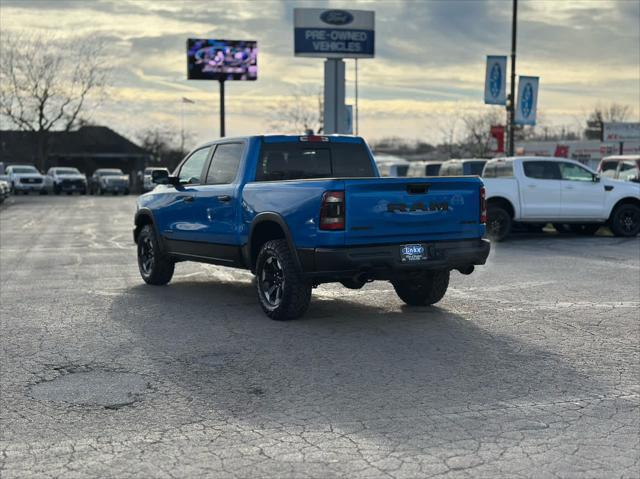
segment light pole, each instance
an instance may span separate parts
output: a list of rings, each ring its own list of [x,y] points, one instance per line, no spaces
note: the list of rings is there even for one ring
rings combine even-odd
[[[511,63],[511,69],[510,92],[508,107],[508,133],[509,137],[508,146],[508,156],[514,156],[514,130],[515,108],[515,89],[516,67],[516,46],[517,34],[516,30],[517,22],[517,0],[513,0],[512,32]]]

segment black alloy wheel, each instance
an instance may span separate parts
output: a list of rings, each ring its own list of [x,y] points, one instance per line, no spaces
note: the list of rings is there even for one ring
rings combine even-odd
[[[311,285],[299,269],[286,240],[282,239],[268,241],[262,246],[258,255],[255,268],[257,293],[259,302],[266,315],[272,319],[281,321],[295,319],[301,317],[308,308],[311,297]]]
[[[493,207],[488,210],[486,229],[488,237],[492,240],[497,241],[502,241],[511,233],[512,223],[511,217],[507,211],[499,207]]]
[[[260,285],[260,291],[264,299],[269,306],[275,308],[281,304],[285,285],[285,281],[283,269],[277,257],[273,256],[268,256],[265,262],[259,279]]]
[[[611,230],[616,236],[631,237],[638,235],[640,231],[640,207],[633,204],[622,204],[615,209],[612,215],[610,223]]]
[[[154,229],[151,225],[145,225],[141,230],[138,236],[137,243],[137,251],[139,271],[144,281],[149,284],[156,285],[166,285],[171,279],[174,272],[175,263],[172,258],[162,252],[156,237]]]
[[[145,275],[150,275],[153,269],[154,261],[154,254],[155,254],[153,242],[151,236],[146,236],[141,238],[139,242],[139,263],[141,272]]]

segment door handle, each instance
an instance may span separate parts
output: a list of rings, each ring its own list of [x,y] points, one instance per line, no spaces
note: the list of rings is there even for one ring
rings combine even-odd
[[[229,195],[221,195],[217,196],[218,201],[223,202],[227,202],[231,201],[231,196]]]
[[[194,197],[192,196],[182,196],[181,199],[185,202],[192,202],[194,201]]]
[[[536,185],[530,184],[529,183],[528,187],[534,189],[532,188],[536,188]]]
[[[573,190],[575,188],[572,186],[566,186],[565,189],[569,190]]]

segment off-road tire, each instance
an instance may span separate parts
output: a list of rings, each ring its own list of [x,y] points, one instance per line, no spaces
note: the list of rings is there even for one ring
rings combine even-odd
[[[502,241],[511,233],[512,223],[511,215],[503,208],[496,206],[490,206],[487,215],[486,233],[488,238],[497,242]]]
[[[172,259],[162,252],[154,230],[151,225],[145,225],[141,230],[138,236],[137,245],[137,253],[139,270],[142,277],[145,282],[152,285],[165,285],[170,282],[174,273],[175,262]],[[153,256],[150,267],[145,267],[144,261],[148,258],[144,257],[145,248],[148,248],[149,244],[152,246],[152,254]]]
[[[391,282],[397,294],[407,305],[414,306],[423,306],[435,304],[443,298],[448,288],[450,272],[447,270],[433,271],[423,273],[422,277],[417,279],[395,280]]]
[[[259,302],[266,315],[272,319],[282,321],[295,319],[301,317],[308,309],[311,297],[311,284],[305,279],[297,266],[292,252],[289,248],[286,239],[269,240],[263,245],[258,255],[256,266],[256,288]],[[277,262],[281,275],[281,294],[279,302],[273,304],[267,297],[268,286],[267,276],[268,263]]]
[[[640,232],[640,207],[633,204],[627,203],[617,206],[611,215],[609,223],[610,228],[615,236],[626,237],[632,237],[637,236]]]

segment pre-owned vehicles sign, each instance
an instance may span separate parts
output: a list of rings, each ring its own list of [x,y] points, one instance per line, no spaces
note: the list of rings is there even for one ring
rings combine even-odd
[[[332,9],[296,8],[294,12],[294,51],[296,56],[331,58],[370,58],[374,56],[375,44],[375,33],[374,28],[375,20],[373,11]]]

